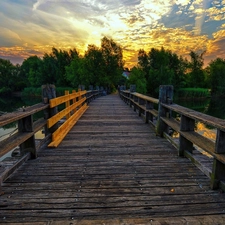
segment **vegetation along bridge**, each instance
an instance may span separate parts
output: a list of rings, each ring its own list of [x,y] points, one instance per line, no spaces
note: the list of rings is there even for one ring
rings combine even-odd
[[[132,87],[129,91],[121,91],[119,95],[100,96],[100,91],[80,91],[55,98],[54,86],[43,86],[43,103],[0,116],[0,127],[18,121],[18,132],[0,142],[0,156],[4,155],[16,147],[20,145],[20,153],[13,157],[7,158],[0,162],[1,185],[0,208],[0,223],[5,224],[173,224],[225,224],[225,194],[221,191],[225,189],[225,121],[173,104],[172,86],[160,86],[160,92],[159,99],[148,97],[132,91]],[[195,124],[198,120],[217,129],[217,136],[215,142],[203,137],[195,131]],[[41,140],[35,140],[35,133],[44,127],[45,133],[45,138]],[[44,118],[34,121],[35,116],[38,111],[44,111]],[[177,142],[170,134],[176,130],[180,137]],[[60,110],[60,105],[66,105],[64,109]]]

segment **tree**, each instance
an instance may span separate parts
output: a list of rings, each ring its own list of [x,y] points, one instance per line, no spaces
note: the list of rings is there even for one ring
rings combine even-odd
[[[19,77],[19,73],[20,67],[19,65],[14,66],[9,60],[1,59],[0,57],[0,94],[5,95],[3,94],[8,94],[14,91],[17,91],[19,87],[18,84],[19,80],[20,81]]]
[[[76,88],[81,84],[86,86],[86,88],[89,84],[89,82],[86,78],[86,74],[87,74],[84,64],[84,61],[85,59],[81,57],[77,56],[78,57],[74,57],[74,58],[69,66],[66,66],[66,77],[67,79],[70,83],[72,87]]]
[[[136,86],[136,91],[143,94],[146,94],[147,90],[146,86],[147,82],[146,81],[145,74],[142,69],[135,67],[134,66],[131,70],[131,72],[129,78],[129,84],[132,85],[130,84],[135,84]]]
[[[145,74],[145,78],[147,79],[148,78],[148,74],[150,69],[150,59],[147,54],[143,49],[140,49],[138,53],[138,65],[142,70]]]
[[[88,48],[84,56],[85,60],[84,62],[87,73],[88,78],[89,78],[90,85],[97,86],[104,86],[108,81],[106,77],[107,74],[105,73],[104,69],[105,67],[103,61],[104,63],[103,55],[101,49],[97,47],[94,45],[88,45]]]
[[[117,85],[122,75],[124,63],[123,58],[122,48],[115,42],[111,39],[106,38],[108,37],[103,37],[101,41],[101,49],[103,58],[104,74],[105,72],[104,86],[109,86],[109,87]]]
[[[43,58],[42,75],[44,79],[42,79],[44,83],[53,83],[57,85],[58,86],[71,86],[70,81],[69,83],[70,77],[68,80],[66,72],[66,68],[70,65],[74,58],[76,59],[77,58],[79,54],[77,50],[75,48],[71,50],[71,48],[68,52],[64,50],[59,50],[53,47],[51,53],[49,54],[45,53]]]
[[[225,60],[220,58],[214,59],[216,60],[211,61],[208,67],[209,67],[209,82],[211,85],[211,91],[212,95],[225,95]]]
[[[56,77],[57,69],[56,60],[50,55],[46,53],[45,53],[43,57],[42,74],[41,82],[44,84],[48,83],[51,84],[58,84],[56,85],[60,86],[59,82],[57,82],[57,75]]]
[[[30,56],[30,57],[24,60],[21,66],[21,71],[20,76],[27,81],[26,82],[27,86],[39,87],[43,84],[42,67],[42,63],[43,63],[41,59],[37,56]]]
[[[61,50],[61,49],[59,50],[53,47],[52,49],[52,53],[50,55],[54,60],[56,71],[55,70],[56,84],[58,86],[65,86],[69,85],[67,82],[65,74],[66,74],[66,66],[69,66],[72,60],[71,58],[71,54],[72,54],[73,57],[75,55],[73,54],[77,52],[69,52],[72,53],[70,54],[66,51]]]
[[[203,67],[204,62],[203,55],[206,53],[204,52],[200,54],[199,54],[195,52],[191,51],[191,53],[190,51],[191,61],[189,65],[190,70],[191,70],[189,74],[189,86],[192,87],[205,87],[205,75],[202,67]]]
[[[166,85],[173,84],[173,83],[175,79],[175,75],[177,72],[178,62],[177,58],[178,58],[176,54],[172,54],[172,52],[163,48],[160,50],[153,48],[152,48],[148,54],[148,56],[150,64],[150,68],[147,79],[147,92],[151,94],[153,96],[158,96],[159,88],[159,86],[164,84]]]

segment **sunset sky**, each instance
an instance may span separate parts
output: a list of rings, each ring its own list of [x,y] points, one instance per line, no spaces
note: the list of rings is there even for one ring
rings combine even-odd
[[[143,49],[148,52],[151,48],[159,48],[163,47],[185,57],[189,54],[191,50],[198,52],[206,51],[204,58],[206,63],[218,57],[225,58],[225,0],[114,0],[0,0],[0,58],[8,59],[14,63],[21,63],[26,58],[33,55],[41,56],[45,53],[50,53],[53,46],[59,49],[67,50],[76,48],[82,55],[87,48],[87,44],[94,44],[99,46],[101,38],[105,36],[112,39],[123,47],[124,58],[127,67],[131,67],[135,65],[137,61],[137,53],[139,49]]]

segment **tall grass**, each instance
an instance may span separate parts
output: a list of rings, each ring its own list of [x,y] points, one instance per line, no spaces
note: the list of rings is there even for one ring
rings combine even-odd
[[[211,94],[209,89],[201,88],[182,88],[177,91],[175,96],[179,98],[204,98],[211,97]]]

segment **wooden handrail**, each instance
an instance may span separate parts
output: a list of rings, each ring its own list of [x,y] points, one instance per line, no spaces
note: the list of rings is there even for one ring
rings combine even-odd
[[[9,124],[13,122],[18,122],[18,132],[0,142],[0,157],[12,150],[14,148],[18,146],[20,146],[21,153],[26,151],[26,149],[33,149],[32,152],[32,157],[35,158],[36,156],[36,146],[34,136],[36,132],[37,132],[47,124],[47,120],[43,118],[40,119],[34,122],[33,121],[33,115],[38,112],[42,111],[48,108],[50,106],[47,104],[40,103],[35,105],[21,109],[18,111],[10,113],[5,114],[1,116],[0,117],[0,126],[3,126]]]
[[[4,115],[0,116],[0,127],[17,121],[26,117],[32,115],[45,109],[49,107],[47,104],[41,103],[39,103],[32,106],[24,108],[22,108],[17,111],[10,113],[2,114]]]
[[[63,103],[65,103],[65,109],[57,113],[50,118],[48,120],[47,125],[48,123],[48,128],[51,128],[54,124],[58,123],[60,119],[66,117],[66,118],[65,122],[52,133],[52,142],[47,146],[50,147],[57,147],[61,142],[66,135],[75,124],[78,120],[88,108],[86,100],[86,91],[82,91],[74,92],[70,94],[66,91],[64,96],[63,96],[56,98],[50,100],[50,108],[53,108]],[[75,99],[76,100],[71,103],[70,105],[70,101]]]
[[[128,90],[124,90],[120,91],[120,98],[134,109],[134,111],[138,111],[139,116],[144,116],[146,124],[150,122],[155,128],[156,134],[162,137],[165,137],[177,148],[179,156],[185,156],[189,158],[197,165],[200,163],[194,158],[193,151],[194,145],[195,145],[201,148],[213,157],[213,164],[211,172],[205,171],[205,174],[211,178],[211,188],[213,189],[222,188],[225,192],[225,120],[213,117],[181,106],[173,103],[173,87],[171,86],[162,85],[160,88],[160,92],[159,99],[149,97],[136,92],[131,92]],[[196,122],[200,122],[204,124],[209,125],[217,129],[217,133],[215,142],[209,139],[196,132],[194,128]],[[173,139],[169,134],[171,129],[179,133],[179,142],[175,144]],[[179,121],[172,116],[175,114],[179,114],[181,118]]]

